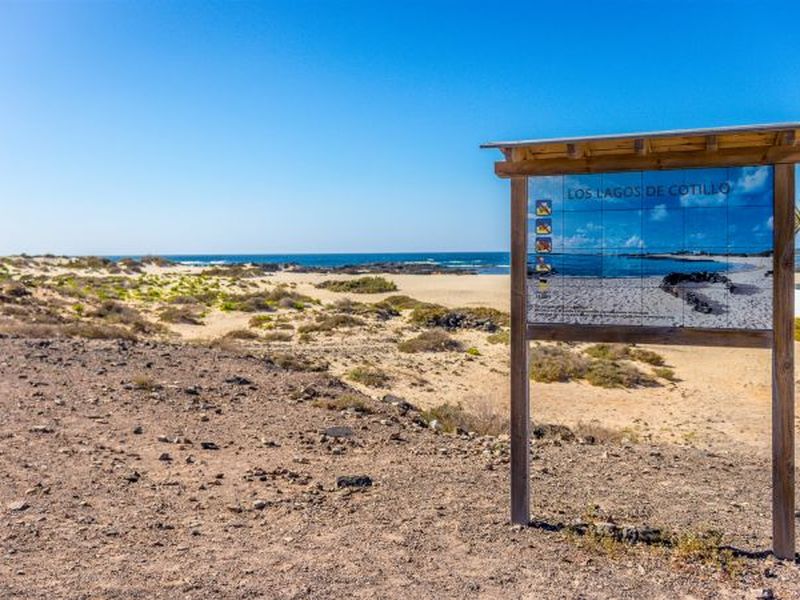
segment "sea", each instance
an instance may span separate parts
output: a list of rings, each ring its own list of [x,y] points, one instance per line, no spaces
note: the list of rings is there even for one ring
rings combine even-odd
[[[508,252],[449,252],[445,253],[359,253],[291,254],[218,254],[196,255],[163,255],[168,259],[178,263],[200,266],[248,263],[259,264],[282,264],[293,263],[301,266],[331,268],[385,262],[432,265],[444,269],[468,269],[485,275],[507,275],[510,271],[510,256]],[[572,254],[551,254],[549,258],[559,274],[575,276],[633,277],[664,275],[671,272],[687,272],[698,271],[719,272],[731,270],[748,269],[747,265],[737,264],[733,256],[730,261],[707,259],[687,260],[626,255]],[[112,255],[112,260],[125,257]],[[129,258],[141,258],[136,255]]]

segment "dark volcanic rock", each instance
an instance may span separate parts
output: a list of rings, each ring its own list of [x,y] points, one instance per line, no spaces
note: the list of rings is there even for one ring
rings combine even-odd
[[[353,476],[338,476],[336,482],[337,488],[365,488],[373,485],[373,481],[368,475],[357,475]]]

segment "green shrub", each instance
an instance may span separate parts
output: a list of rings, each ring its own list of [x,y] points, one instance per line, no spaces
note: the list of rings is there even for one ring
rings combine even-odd
[[[587,355],[593,358],[603,360],[618,360],[628,358],[630,347],[622,344],[616,344],[600,343],[588,347],[583,352]]]
[[[327,289],[334,292],[342,292],[362,294],[368,294],[392,292],[398,290],[395,283],[382,277],[374,276],[366,276],[348,280],[326,280],[316,285],[317,288],[323,289]]]
[[[600,343],[591,346],[585,349],[584,353],[596,359],[616,361],[625,359],[637,361],[649,364],[655,366],[662,366],[665,362],[664,358],[658,353],[645,349],[629,345]]]
[[[665,367],[657,367],[653,369],[653,374],[657,377],[661,378],[674,383],[680,380],[676,377],[673,369]]]
[[[660,354],[646,349],[638,348],[631,348],[629,352],[631,359],[658,367],[665,365],[665,359]]]
[[[481,353],[478,348],[474,347],[471,347],[466,350],[467,355],[478,357],[476,356],[481,356]]]
[[[585,377],[590,362],[584,357],[559,346],[536,346],[530,349],[530,378],[535,381],[544,383],[559,382],[564,382]]]
[[[426,306],[432,306],[431,304],[420,301],[405,295],[393,295],[377,303],[376,306],[381,306],[400,311],[401,310],[408,310]]]
[[[332,310],[338,313],[354,315],[373,316],[381,320],[386,320],[399,315],[399,311],[392,306],[382,303],[369,304],[355,301],[348,298],[342,298],[333,303]]]
[[[279,286],[267,292],[257,292],[245,294],[233,295],[225,299],[222,305],[222,310],[230,310],[244,312],[268,312],[273,311],[280,307],[300,310],[304,309],[306,305],[315,302],[312,298],[298,293],[289,289],[285,286]]]
[[[462,347],[461,343],[442,331],[433,330],[424,332],[417,336],[408,340],[401,342],[398,346],[399,351],[406,353],[460,351]]]
[[[440,327],[448,330],[465,329],[478,329],[493,332],[503,326],[507,326],[510,321],[508,314],[493,308],[483,307],[470,307],[451,309],[438,305],[423,305],[415,308],[411,315],[411,323],[427,327]]]
[[[258,315],[251,317],[248,323],[249,327],[257,328],[270,329],[274,327],[274,317],[270,315]]]

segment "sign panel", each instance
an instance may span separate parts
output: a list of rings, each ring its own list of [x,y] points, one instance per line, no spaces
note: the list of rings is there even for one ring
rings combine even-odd
[[[769,166],[530,177],[529,182],[528,323],[535,324],[571,324],[766,330],[772,327],[773,168]]]

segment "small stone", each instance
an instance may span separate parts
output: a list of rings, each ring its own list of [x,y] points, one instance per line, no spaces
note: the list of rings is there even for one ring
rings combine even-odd
[[[237,385],[250,385],[253,383],[248,379],[241,376],[235,376],[225,379],[225,383]]]
[[[206,441],[200,443],[202,449],[207,450],[219,450],[219,446],[216,443],[212,442]]]
[[[169,462],[173,460],[170,454],[165,452],[161,454],[160,453],[159,459],[160,461]]]
[[[761,592],[756,598],[758,600],[775,600],[775,596],[774,591],[770,588],[764,588]]]
[[[27,502],[22,500],[12,502],[7,505],[8,510],[12,512],[21,512],[26,510],[31,506]]]
[[[353,436],[354,434],[353,430],[349,427],[343,426],[325,428],[324,435],[333,438],[348,438]]]
[[[144,431],[142,426],[141,425],[137,425],[137,426],[133,428],[132,433],[138,435],[142,434],[143,432]]]
[[[138,482],[141,477],[140,473],[136,472],[138,471],[132,471],[134,472],[128,474],[123,478],[130,483],[133,483]]]
[[[236,504],[231,504],[226,507],[229,511],[239,514],[238,513],[244,512],[243,511],[243,509],[240,505]]]
[[[356,475],[354,476],[341,476],[337,477],[336,484],[337,488],[363,488],[373,486],[373,480],[368,475]]]
[[[263,510],[268,506],[268,502],[264,500],[257,500],[253,502],[253,508],[257,510]]]
[[[429,422],[428,427],[432,430],[437,432],[442,430],[442,427],[440,423],[437,419],[434,419]]]
[[[30,432],[35,433],[52,433],[54,430],[50,427],[43,425],[38,425],[30,428]]]

